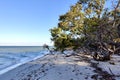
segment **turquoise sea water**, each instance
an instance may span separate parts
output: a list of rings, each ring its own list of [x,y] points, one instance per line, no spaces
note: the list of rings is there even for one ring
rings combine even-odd
[[[14,69],[14,68],[27,62],[41,57],[46,54],[48,53],[50,53],[41,46],[0,46],[0,74],[2,74],[12,69]]]

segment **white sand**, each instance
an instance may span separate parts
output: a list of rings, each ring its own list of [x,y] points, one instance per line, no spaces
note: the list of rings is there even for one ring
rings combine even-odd
[[[108,72],[110,74],[115,75],[115,79],[118,80],[120,80],[120,56],[116,55],[113,55],[110,61],[103,62],[99,62],[99,65],[97,65],[103,69],[103,70]]]
[[[0,75],[0,80],[95,80],[91,78],[93,75],[98,74],[93,70],[95,70],[94,68],[90,66],[90,60],[92,60],[93,59],[89,56],[82,57],[84,56],[81,54],[78,55],[80,56],[67,56],[67,57],[63,54],[61,54],[57,53],[59,54],[50,55],[50,54],[43,57],[39,59],[29,62],[18,67],[2,75]],[[112,71],[115,75],[119,75],[120,73],[120,57],[114,56],[114,59],[113,57],[112,61],[116,59],[119,61],[114,63],[117,65],[115,65],[109,64],[109,60],[108,62],[99,62],[99,64],[98,66],[102,68],[104,71],[108,71],[108,73],[112,74],[111,73],[110,71],[109,73],[108,67],[109,67],[113,70]],[[116,77],[116,80],[120,80],[120,77]]]
[[[54,55],[47,55],[41,58],[34,61],[29,62],[10,71],[0,76],[0,80],[92,80],[91,77],[91,76],[95,74],[93,71],[94,70],[91,66],[90,68],[90,64],[86,62],[81,58],[83,57],[76,57],[78,56],[74,57],[76,56],[65,57],[65,55],[60,54],[56,54]]]

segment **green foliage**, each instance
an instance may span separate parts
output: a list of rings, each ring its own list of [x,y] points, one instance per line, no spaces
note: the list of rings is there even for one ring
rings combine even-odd
[[[100,42],[107,42],[111,40],[112,41],[113,39],[118,37],[117,34],[117,28],[113,27],[113,23],[111,23],[107,24],[107,23],[115,18],[113,14],[115,14],[114,9],[112,13],[112,11],[108,11],[108,9],[104,9],[104,7],[106,0],[79,0],[75,5],[71,6],[69,11],[65,14],[60,16],[58,26],[50,30],[52,38],[51,39],[54,43],[55,46],[57,50],[61,50],[62,52],[65,48],[70,47],[72,47],[77,48],[82,46],[86,46],[86,43],[95,42],[99,41]],[[116,11],[117,16],[118,14],[118,12],[120,11]],[[119,22],[116,19],[117,23]]]
[[[65,47],[66,48],[70,46],[72,46],[72,42],[70,37],[68,35],[64,34],[60,34],[60,36],[55,39],[54,43],[55,45],[53,46],[55,46],[57,50],[59,50],[63,51]]]

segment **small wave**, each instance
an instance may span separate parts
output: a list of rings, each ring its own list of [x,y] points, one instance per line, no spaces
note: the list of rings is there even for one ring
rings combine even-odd
[[[8,71],[13,69],[23,64],[28,62],[39,58],[43,56],[44,56],[44,55],[49,53],[49,51],[41,50],[43,51],[37,52],[30,52],[16,53],[17,54],[13,53],[15,54],[9,53],[5,53],[8,55],[3,54],[5,55],[4,57],[2,53],[1,55],[0,53],[0,59],[1,57],[0,61],[1,59],[0,64],[1,64],[0,67],[0,75],[6,72],[8,72]],[[5,62],[7,63],[2,63]]]

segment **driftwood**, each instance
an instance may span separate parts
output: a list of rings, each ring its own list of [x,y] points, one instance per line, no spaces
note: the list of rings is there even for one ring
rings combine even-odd
[[[115,49],[114,54],[120,54],[120,47],[119,47]]]
[[[111,59],[111,55],[115,52],[114,51],[110,49],[106,43],[98,43],[97,45],[98,49],[97,50],[93,52],[93,57],[95,60],[102,61],[106,61]]]
[[[111,53],[110,53],[106,51],[101,51],[103,52],[96,52],[93,54],[93,58],[98,61],[106,61],[111,59]]]
[[[114,50],[108,49],[110,48],[107,49],[103,48],[98,50],[94,52],[93,53],[93,58],[96,60],[103,61],[110,60],[112,55],[115,54],[120,54],[120,46],[118,47]]]
[[[110,42],[109,45],[112,45],[110,46],[114,47],[114,54],[120,54],[120,42],[114,43],[116,42]]]

